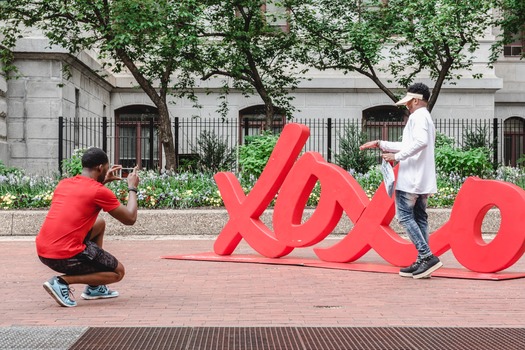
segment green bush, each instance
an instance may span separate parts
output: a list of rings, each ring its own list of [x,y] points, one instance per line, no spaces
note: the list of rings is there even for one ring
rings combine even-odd
[[[74,150],[71,158],[66,159],[62,161],[62,169],[63,177],[72,177],[78,175],[82,173],[82,164],[81,160],[84,153],[85,153],[86,149],[79,148]]]
[[[488,152],[482,148],[476,148],[468,150],[462,150],[454,147],[446,146],[436,148],[435,157],[437,171],[448,174],[453,173],[463,177],[470,176],[474,176],[485,177],[492,169],[492,164]]]
[[[278,135],[274,135],[270,132],[265,132],[261,135],[255,136],[247,136],[245,144],[239,147],[239,163],[241,170],[242,177],[247,178],[251,177],[258,178],[264,169],[276,144],[278,139]]]
[[[187,155],[184,157],[179,156],[179,162],[177,170],[178,173],[189,172],[194,173],[198,172],[199,168],[199,156],[198,154],[193,157],[193,155]]]
[[[370,152],[362,151],[358,147],[367,141],[367,134],[359,130],[355,125],[345,126],[344,133],[340,135],[340,141],[339,145],[340,153],[335,155],[335,163],[341,167],[348,171],[352,170],[357,173],[363,174],[369,171],[370,168],[377,163],[377,159]]]
[[[0,159],[0,175],[4,175],[5,176],[10,174],[15,175],[23,175],[23,171],[15,167],[10,167],[6,166]]]
[[[234,167],[236,158],[235,149],[229,148],[227,142],[228,139],[224,140],[220,138],[212,131],[203,131],[197,140],[197,147],[192,149],[192,153],[198,153],[199,155],[197,162],[198,169],[203,172],[215,173],[221,171],[231,171]]]
[[[438,173],[449,174],[454,174],[461,177],[474,176],[485,177],[491,172],[493,166],[490,159],[490,151],[485,147],[472,147],[479,144],[480,138],[474,133],[465,133],[466,141],[468,146],[462,149],[455,146],[454,139],[447,136],[441,133],[436,133],[435,152],[436,169]]]
[[[455,143],[454,139],[442,133],[438,132],[436,133],[435,146],[436,149],[447,146],[452,147],[454,147],[454,143]]]
[[[493,149],[492,143],[489,138],[489,132],[486,126],[481,127],[477,127],[475,131],[469,130],[465,130],[463,133],[463,145],[462,149],[466,151],[473,149],[479,148],[486,149],[487,152],[491,152]]]

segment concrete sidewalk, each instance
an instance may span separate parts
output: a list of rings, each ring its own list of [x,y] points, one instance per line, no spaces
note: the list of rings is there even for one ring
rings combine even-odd
[[[117,299],[88,301],[79,298],[83,286],[74,286],[78,306],[74,308],[60,308],[41,286],[54,273],[37,260],[33,239],[1,239],[0,244],[0,292],[2,296],[0,327],[28,327],[35,326],[58,327],[144,327],[148,326],[189,327],[311,326],[392,327],[525,327],[525,291],[523,279],[500,281],[461,280],[435,277],[427,280],[412,280],[395,275],[291,266],[166,260],[160,256],[212,251],[213,238],[174,237],[170,239],[149,237],[140,239],[110,238],[104,247],[119,258],[126,268],[126,277],[119,283],[111,286],[122,294]],[[291,252],[290,257],[314,257],[311,247]],[[453,256],[449,252],[441,257],[446,267],[460,267]],[[525,272],[525,259],[522,258],[510,271]],[[372,251],[359,261],[382,262]],[[236,253],[252,253],[252,249],[242,242]]]

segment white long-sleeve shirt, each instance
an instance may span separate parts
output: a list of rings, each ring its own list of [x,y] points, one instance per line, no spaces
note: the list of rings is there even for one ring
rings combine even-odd
[[[410,115],[407,123],[403,131],[402,141],[398,142],[380,141],[380,147],[384,152],[395,153],[395,160],[399,162],[399,170],[395,189],[409,193],[422,194],[437,193],[437,185],[434,154],[435,132],[435,128],[429,112],[426,108],[419,108]]]

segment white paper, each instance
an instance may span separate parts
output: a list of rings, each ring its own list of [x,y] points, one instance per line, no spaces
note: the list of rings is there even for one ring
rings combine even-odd
[[[383,159],[382,162],[381,167],[381,171],[382,173],[386,191],[389,196],[392,197],[394,191],[395,179],[394,172],[392,167],[391,164]]]

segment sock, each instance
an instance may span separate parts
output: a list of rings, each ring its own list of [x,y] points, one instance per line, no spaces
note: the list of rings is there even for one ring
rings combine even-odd
[[[60,276],[57,276],[58,281],[62,284],[70,285]]]

